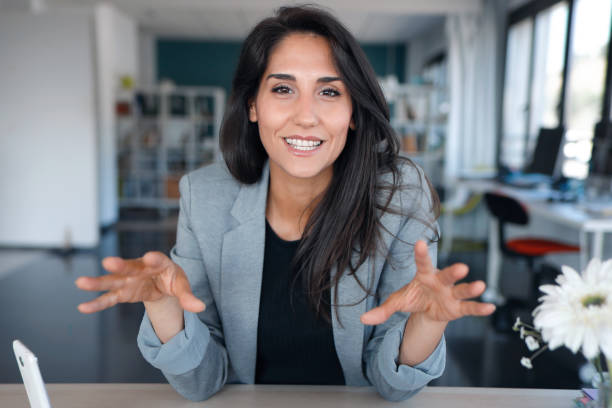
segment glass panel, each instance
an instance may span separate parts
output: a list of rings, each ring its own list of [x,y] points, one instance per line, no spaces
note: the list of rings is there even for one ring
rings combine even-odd
[[[531,53],[533,20],[527,19],[516,24],[511,27],[508,34],[504,87],[503,114],[503,128],[500,160],[501,164],[513,170],[520,170],[524,164],[525,143],[527,126],[529,72]]]
[[[560,102],[562,86],[565,46],[566,41],[568,6],[567,2],[562,2],[538,14],[535,20],[534,55],[533,74],[532,78],[528,149],[530,153],[534,149],[540,127],[555,128],[559,126],[559,116],[558,107]]]
[[[612,0],[577,0],[575,4],[574,24],[570,52],[568,93],[566,106],[567,124],[566,142],[563,151],[565,157],[562,169],[563,175],[573,178],[584,179],[588,173],[588,163],[590,159],[593,134],[595,125],[601,118],[607,57],[607,50],[609,38]]]

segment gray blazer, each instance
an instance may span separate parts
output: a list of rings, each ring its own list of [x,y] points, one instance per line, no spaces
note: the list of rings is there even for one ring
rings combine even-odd
[[[229,173],[224,164],[219,163],[190,172],[179,181],[181,197],[176,246],[171,251],[171,258],[184,269],[190,281],[194,294],[206,304],[206,310],[198,314],[184,312],[185,329],[162,346],[145,312],[137,339],[138,345],[145,359],[163,372],[171,385],[181,394],[190,400],[203,400],[212,396],[227,383],[254,384],[257,348],[257,331],[265,236],[265,213],[270,169],[266,165],[261,181],[252,185],[239,184]],[[387,400],[403,400],[417,392],[431,380],[441,375],[445,365],[445,337],[426,360],[414,367],[398,364],[399,349],[408,315],[396,312],[387,322],[377,326],[365,326],[360,321],[360,316],[386,299],[388,295],[402,287],[414,277],[413,242],[433,234],[418,218],[431,218],[429,197],[414,190],[405,190],[392,199],[393,204],[405,209],[409,204],[418,210],[417,217],[409,218],[388,214],[382,217],[383,226],[391,233],[383,233],[386,254],[368,259],[355,273],[366,286],[370,280],[373,267],[375,295],[366,297],[354,277],[345,275],[339,283],[337,300],[332,289],[332,304],[339,304],[338,313],[332,312],[332,323],[335,346],[347,386],[373,386]],[[405,166],[404,180],[419,184],[424,179],[413,168]],[[429,249],[432,259],[436,260],[436,245],[432,244]]]

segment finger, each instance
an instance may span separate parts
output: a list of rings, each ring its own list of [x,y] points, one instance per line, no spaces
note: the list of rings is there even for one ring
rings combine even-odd
[[[173,262],[166,255],[161,252],[157,251],[148,251],[142,258],[144,265],[149,267],[156,268],[162,268],[167,267]]]
[[[131,274],[139,272],[143,270],[144,266],[141,258],[131,259],[125,259],[118,257],[107,257],[102,260],[102,265],[105,270],[111,273],[116,274]]]
[[[458,281],[464,278],[468,275],[469,269],[467,265],[460,263],[456,263],[439,271],[437,275],[443,285],[448,286],[454,285]]]
[[[397,300],[397,297],[392,294],[384,303],[377,307],[372,309],[361,316],[361,322],[366,325],[376,325],[381,324],[388,320],[394,313],[400,310],[399,303]]]
[[[118,297],[116,292],[108,292],[103,295],[89,302],[78,304],[78,310],[82,313],[87,313],[85,314],[93,313],[112,307],[118,303]]]
[[[415,255],[415,261],[417,268],[417,273],[433,273],[435,269],[429,255],[427,244],[422,240],[416,242],[414,249]]]
[[[182,308],[185,310],[197,313],[204,311],[206,307],[204,303],[199,299],[193,295],[188,281],[184,274],[180,272],[175,278],[173,285],[173,291],[176,297],[178,298]]]
[[[79,277],[75,282],[76,286],[80,289],[90,291],[105,291],[118,289],[119,287],[123,286],[124,282],[124,276],[119,275],[110,274],[99,277]]]
[[[496,307],[494,304],[488,303],[484,303],[473,301],[463,301],[461,304],[461,312],[463,315],[482,316],[490,315],[495,311]]]
[[[203,312],[206,308],[206,304],[192,294],[190,293],[182,295],[179,299],[179,303],[184,310],[189,311],[194,313],[198,313]]]
[[[454,297],[461,300],[477,297],[485,291],[486,285],[481,281],[477,281],[475,282],[458,284],[452,288],[452,292]]]

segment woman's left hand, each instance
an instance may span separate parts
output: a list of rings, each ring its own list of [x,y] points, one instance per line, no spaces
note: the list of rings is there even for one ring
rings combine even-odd
[[[396,312],[417,313],[432,321],[446,322],[458,319],[466,315],[485,316],[494,312],[495,308],[494,304],[466,300],[478,296],[483,293],[486,287],[485,283],[481,281],[466,283],[454,284],[468,275],[468,267],[464,264],[454,264],[441,270],[434,268],[424,241],[418,241],[414,248],[416,267],[416,274],[413,280],[402,288],[392,294],[379,306],[361,315],[361,322],[368,325],[377,325],[383,323]]]

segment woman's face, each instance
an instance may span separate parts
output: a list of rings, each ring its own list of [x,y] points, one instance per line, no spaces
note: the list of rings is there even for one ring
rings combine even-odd
[[[308,33],[296,33],[289,35],[279,43],[269,57],[268,66],[264,73],[255,99],[250,106],[249,117],[252,122],[257,122],[262,143],[270,159],[271,172],[275,172],[280,170],[293,177],[300,178],[330,177],[333,170],[332,165],[344,148],[349,127],[353,126],[351,122],[352,108],[351,98],[334,64],[330,47],[327,40],[323,37]]]

